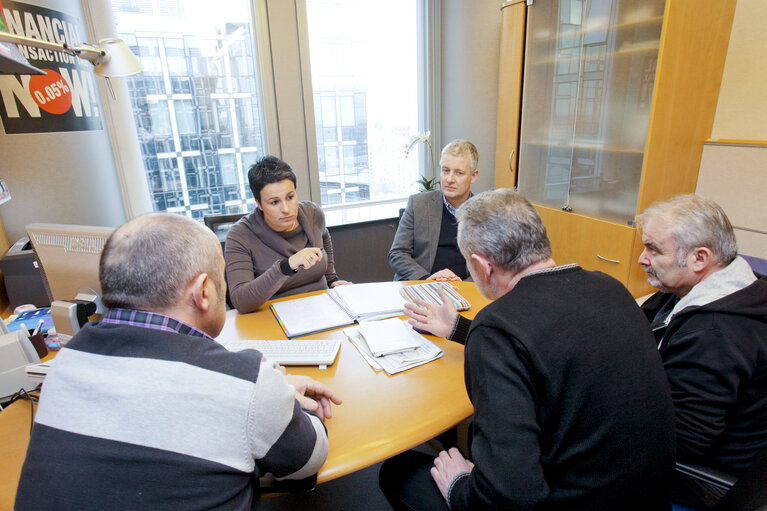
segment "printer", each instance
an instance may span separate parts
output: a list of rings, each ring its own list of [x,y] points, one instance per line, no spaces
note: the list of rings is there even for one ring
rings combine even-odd
[[[32,304],[39,308],[50,306],[50,300],[43,281],[43,277],[28,237],[23,237],[10,247],[0,260],[0,270],[3,274],[6,290],[12,310],[23,304]]]

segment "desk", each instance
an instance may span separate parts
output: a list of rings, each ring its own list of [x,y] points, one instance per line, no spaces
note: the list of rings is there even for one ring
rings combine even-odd
[[[16,401],[0,412],[0,472],[0,510],[7,511],[12,510],[15,499],[16,490],[27,448],[29,442],[31,403],[27,401]]]
[[[337,362],[324,371],[314,367],[289,367],[289,373],[307,375],[332,387],[344,401],[343,405],[333,407],[333,417],[325,422],[330,442],[329,456],[318,475],[318,482],[325,482],[367,467],[427,441],[471,415],[473,410],[465,390],[463,375],[463,345],[429,336],[444,352],[443,358],[390,377],[383,371],[375,373],[340,330],[311,335],[306,337],[343,339]],[[19,477],[29,439],[30,402],[18,400],[0,413],[0,511],[11,510]],[[223,340],[286,337],[266,305],[255,312],[243,315],[229,310],[224,328],[218,339]],[[474,283],[458,283],[459,291],[473,306],[464,315],[471,318],[489,301],[482,297]]]

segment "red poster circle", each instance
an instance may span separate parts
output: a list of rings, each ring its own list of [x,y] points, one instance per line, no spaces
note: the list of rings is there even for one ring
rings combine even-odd
[[[42,69],[48,74],[44,75],[33,75],[30,77],[29,90],[36,103],[45,111],[52,114],[62,114],[66,112],[71,108],[72,102],[72,96],[69,84],[60,74],[55,71],[48,69]]]

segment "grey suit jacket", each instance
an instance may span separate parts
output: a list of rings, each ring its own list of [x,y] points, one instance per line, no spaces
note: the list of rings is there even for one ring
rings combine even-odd
[[[401,219],[390,250],[388,256],[389,263],[395,273],[394,280],[414,280],[423,279],[432,274],[431,269],[435,259],[439,241],[443,204],[443,193],[439,190],[410,195],[404,214]]]

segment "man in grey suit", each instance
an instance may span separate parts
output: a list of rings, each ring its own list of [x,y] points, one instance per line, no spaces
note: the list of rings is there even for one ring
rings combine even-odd
[[[441,281],[462,280],[468,277],[466,263],[457,246],[457,226],[455,220],[455,210],[471,196],[470,186],[478,178],[478,151],[472,142],[458,139],[451,142],[442,149],[440,163],[440,178],[441,190],[419,193],[411,196],[400,222],[388,257],[390,265],[395,273],[395,280],[436,280]]]

